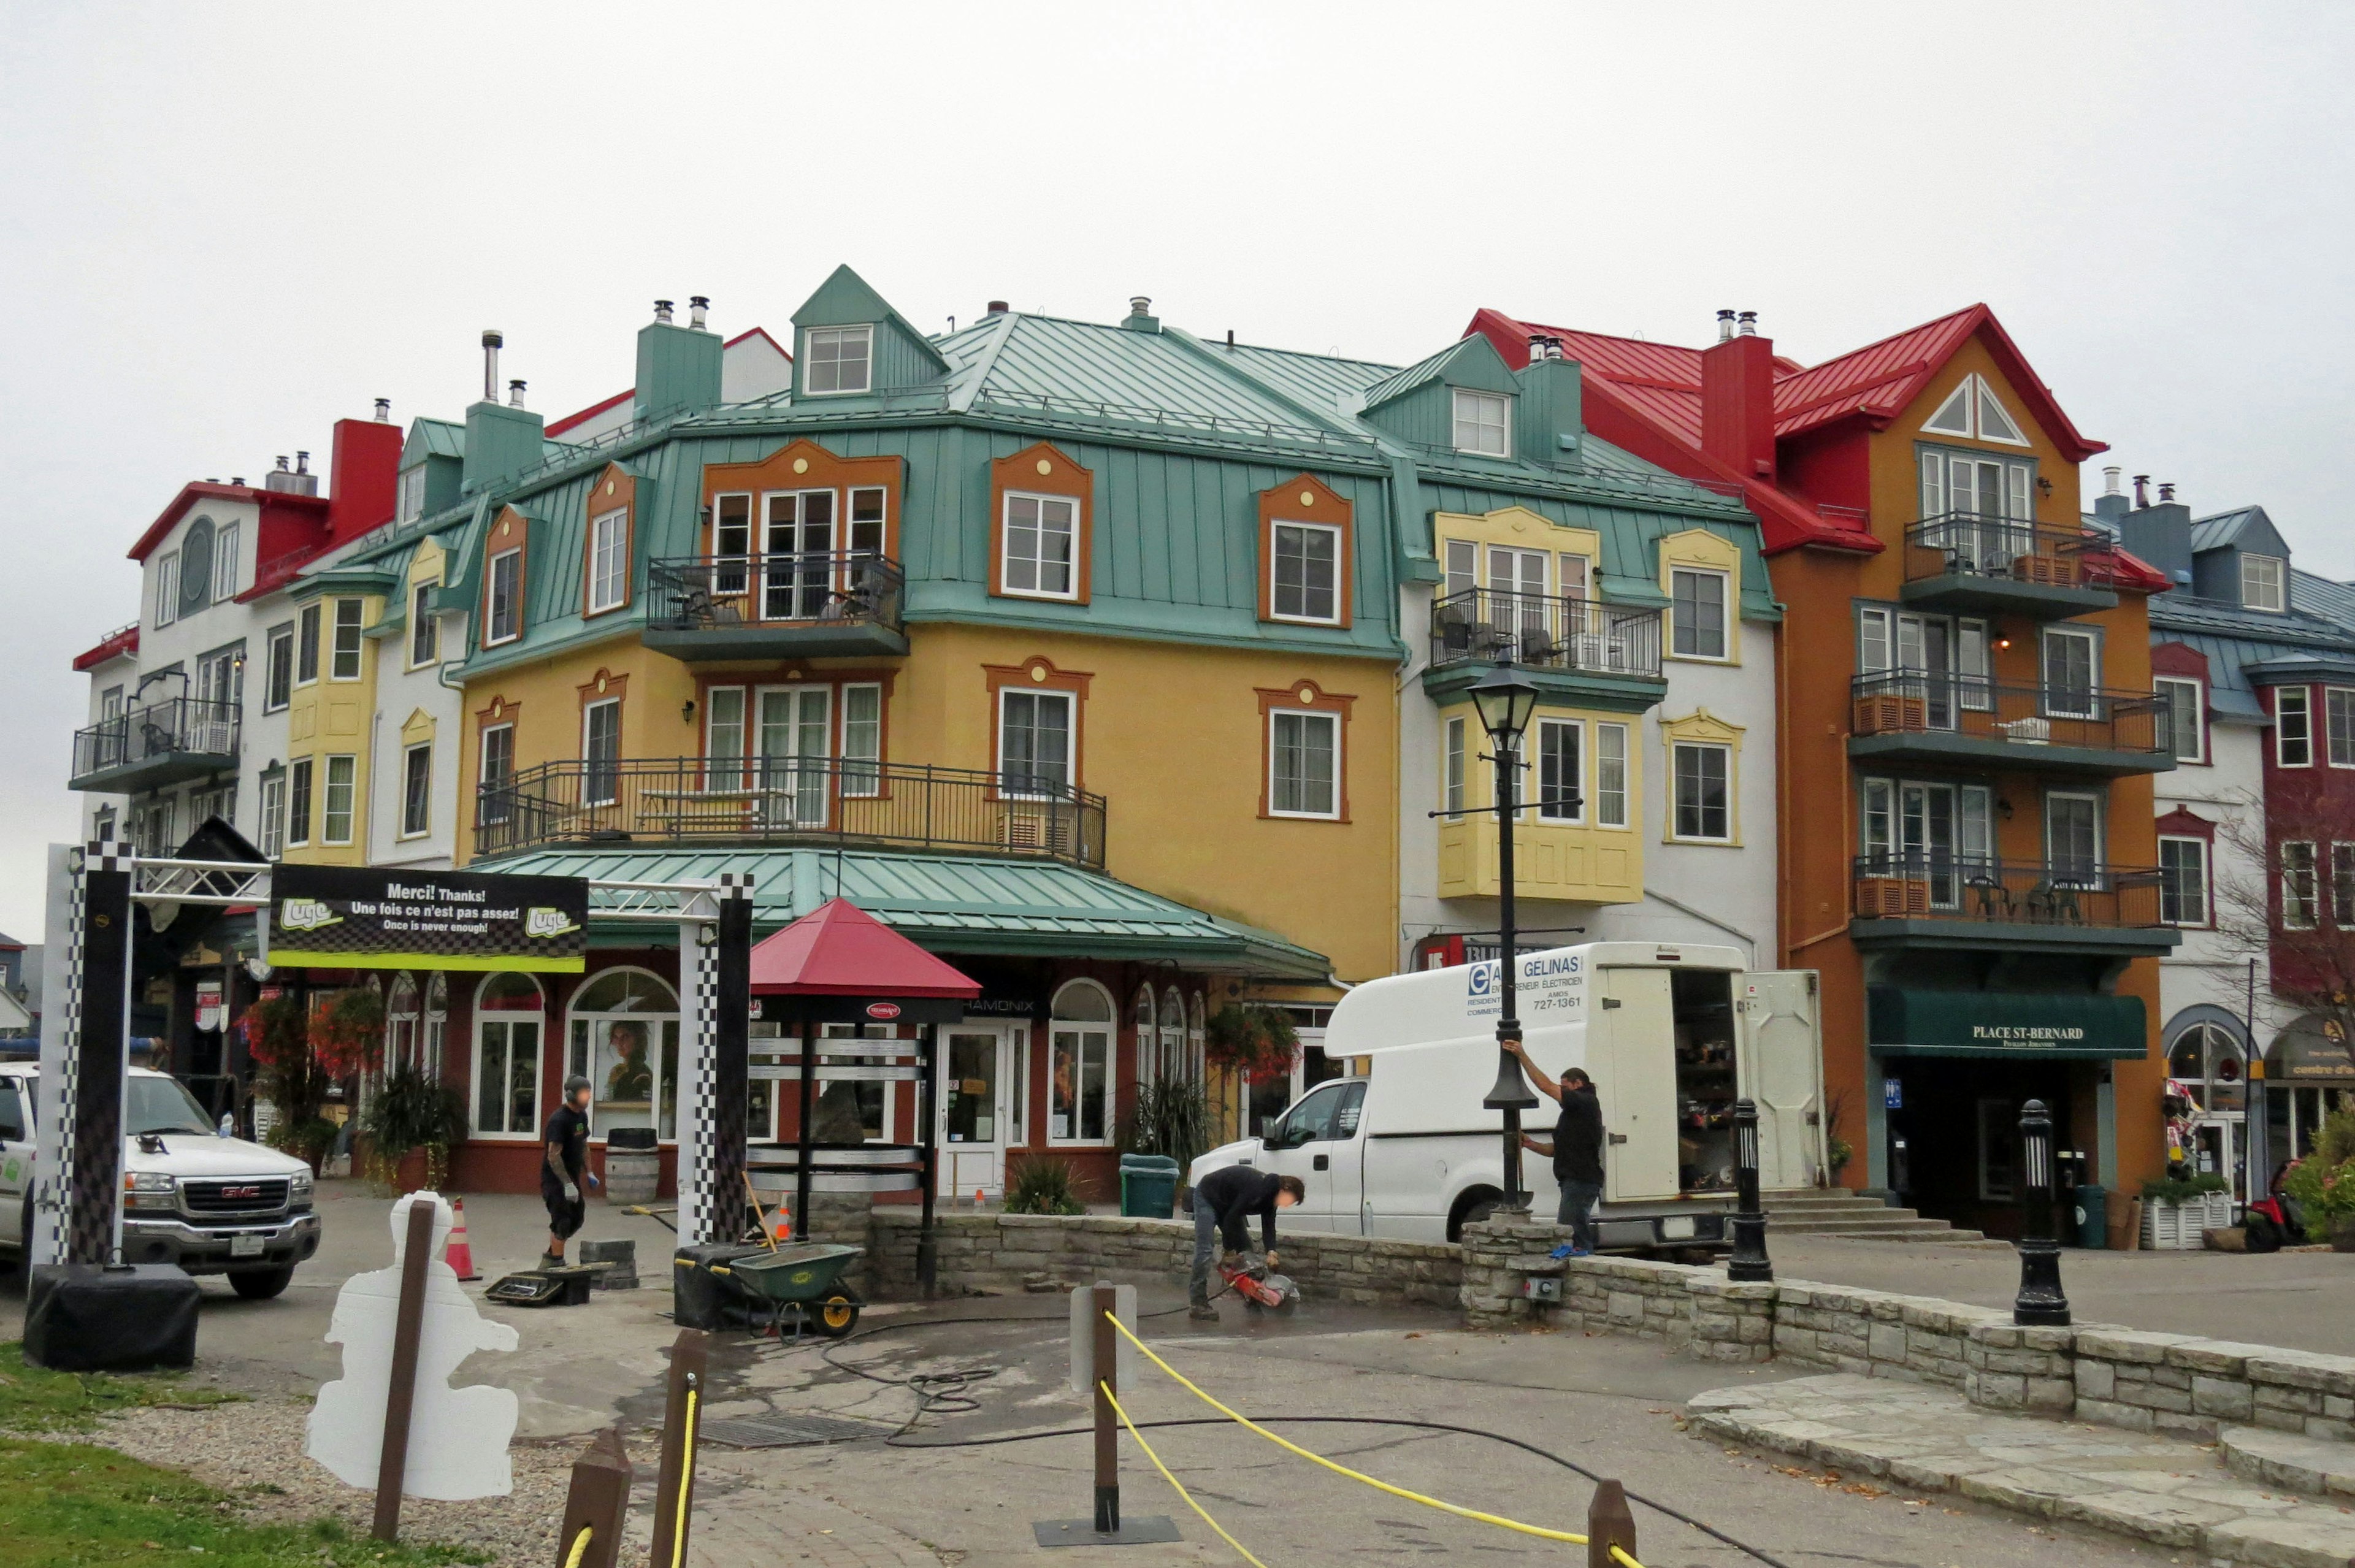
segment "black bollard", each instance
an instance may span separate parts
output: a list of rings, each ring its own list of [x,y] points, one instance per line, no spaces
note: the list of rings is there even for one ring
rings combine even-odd
[[[2016,1326],[2068,1326],[2073,1321],[2060,1275],[2060,1249],[2052,1235],[2053,1168],[2051,1116],[2041,1100],[2028,1100],[2019,1120],[2021,1141],[2021,1238],[2018,1244],[2022,1274],[2014,1309]]]
[[[1745,1097],[1737,1101],[1733,1114],[1738,1210],[1733,1219],[1733,1244],[1727,1269],[1729,1281],[1743,1283],[1772,1282],[1774,1274],[1765,1246],[1766,1218],[1761,1205],[1759,1180],[1758,1114],[1754,1103]]]

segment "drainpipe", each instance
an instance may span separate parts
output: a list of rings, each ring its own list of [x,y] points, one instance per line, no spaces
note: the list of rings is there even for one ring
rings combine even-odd
[[[1646,886],[1643,891],[1646,896],[1737,938],[1749,946],[1752,966],[1755,965],[1758,943],[1753,935],[1687,903]]]

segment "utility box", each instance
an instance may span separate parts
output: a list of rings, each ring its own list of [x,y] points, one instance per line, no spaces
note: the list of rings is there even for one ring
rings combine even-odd
[[[1563,1281],[1558,1276],[1533,1276],[1525,1277],[1522,1282],[1522,1293],[1525,1298],[1536,1302],[1560,1303],[1563,1298]]]

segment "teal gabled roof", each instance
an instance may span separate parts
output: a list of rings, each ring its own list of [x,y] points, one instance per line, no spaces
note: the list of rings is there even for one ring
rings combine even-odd
[[[847,263],[837,266],[835,271],[790,318],[796,328],[864,325],[888,325],[902,337],[907,350],[930,359],[935,374],[947,372],[949,366],[931,338],[909,323]]]
[[[428,418],[419,418],[411,421],[400,461],[400,467],[407,469],[431,456],[464,458],[465,432],[464,424]]]
[[[1434,382],[1514,396],[1521,389],[1492,344],[1484,336],[1474,334],[1365,389],[1364,409],[1373,411]]]

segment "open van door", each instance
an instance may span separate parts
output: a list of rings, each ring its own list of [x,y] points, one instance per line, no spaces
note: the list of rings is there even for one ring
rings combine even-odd
[[[1751,972],[1744,976],[1739,1070],[1740,1092],[1753,1100],[1759,1115],[1760,1186],[1768,1191],[1816,1186],[1826,1163],[1817,971]]]
[[[1605,1202],[1673,1199],[1679,1193],[1673,1003],[1670,971],[1664,967],[1605,967],[1597,972],[1597,1005],[1587,1025],[1587,1054],[1596,1083],[1605,1133]]]

